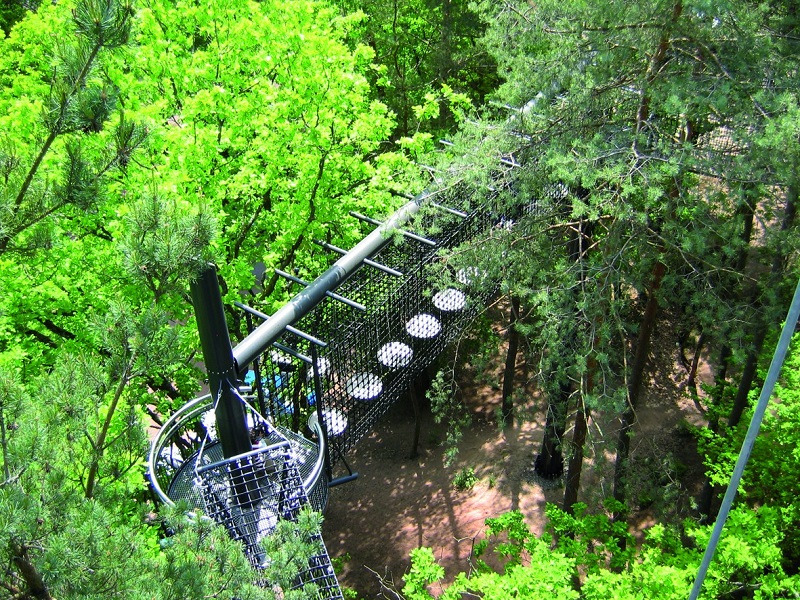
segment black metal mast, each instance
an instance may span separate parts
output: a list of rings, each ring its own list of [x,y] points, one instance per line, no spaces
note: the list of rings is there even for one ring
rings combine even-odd
[[[214,265],[209,265],[191,285],[191,295],[211,394],[216,403],[215,412],[217,433],[222,446],[224,457],[229,458],[252,450],[243,401],[237,389],[238,373],[229,336],[224,312],[224,308]]]

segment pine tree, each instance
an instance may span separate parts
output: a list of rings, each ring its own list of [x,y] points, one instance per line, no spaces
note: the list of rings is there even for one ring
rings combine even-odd
[[[484,194],[497,202],[509,198],[499,214],[519,215],[501,248],[485,255],[506,257],[499,267],[494,259],[483,264],[530,308],[527,346],[536,349],[543,389],[552,389],[541,456],[555,459],[563,441],[566,414],[576,415],[576,428],[589,412],[599,411],[619,415],[614,496],[626,497],[628,450],[636,412],[646,389],[651,339],[663,313],[681,319],[685,328],[701,331],[709,352],[727,345],[737,360],[748,341],[743,328],[730,323],[760,323],[746,295],[751,269],[776,267],[773,284],[797,267],[785,259],[797,243],[792,221],[770,219],[793,197],[791,167],[797,147],[793,118],[798,91],[787,49],[794,43],[774,32],[791,17],[788,10],[740,2],[714,7],[676,0],[636,6],[614,1],[596,3],[556,2],[480,4],[488,26],[486,40],[506,81],[480,119],[466,124],[458,151],[468,156],[450,171],[474,185],[476,198]],[[575,278],[566,247],[577,222],[592,229],[582,279]],[[743,230],[743,201],[766,226],[757,249]],[[780,305],[786,293],[780,286],[753,287],[770,306]],[[743,252],[752,260],[747,271],[731,272]],[[510,153],[517,167],[502,170],[496,161]],[[525,215],[515,211],[521,197],[530,208]],[[777,153],[775,166],[767,160],[766,147]]]

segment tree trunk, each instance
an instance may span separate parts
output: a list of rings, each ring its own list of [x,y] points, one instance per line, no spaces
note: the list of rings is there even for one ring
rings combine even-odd
[[[564,498],[562,506],[563,510],[570,515],[574,515],[573,505],[577,502],[581,476],[585,442],[588,428],[587,424],[588,420],[589,412],[588,408],[581,401],[581,406],[577,407],[572,442],[572,453],[569,458],[567,474],[565,484],[565,489]]]
[[[707,336],[705,331],[701,331],[696,342],[691,363],[686,359],[685,352],[685,346],[683,340],[681,343],[681,359],[688,374],[686,386],[692,396],[693,401],[700,411],[702,411],[699,398],[696,379],[699,366],[699,362],[706,342]]]
[[[409,393],[414,413],[415,423],[412,443],[409,455],[409,459],[416,459],[418,456],[418,449],[421,427],[421,414],[418,396],[412,387]]]
[[[440,37],[436,54],[436,74],[438,87],[446,83],[453,69],[452,41],[454,30],[453,0],[441,0],[441,22]],[[447,103],[440,103],[440,109],[437,118],[437,124],[440,129],[446,129],[448,122],[451,118],[451,113]]]
[[[552,479],[558,478],[563,474],[564,468],[562,441],[566,427],[567,414],[573,387],[568,375],[561,375],[562,379],[555,394],[550,396],[545,429],[541,450],[535,461],[535,472],[543,478]],[[570,295],[569,305],[575,316],[572,325],[577,324],[581,292],[586,274],[584,262],[587,256],[590,244],[588,242],[592,227],[590,223],[581,220],[576,224],[568,226],[569,238],[567,242],[567,252],[570,263],[576,266],[576,278],[578,285],[574,286]],[[577,333],[575,327],[567,328],[566,336],[573,336]],[[563,348],[556,351],[563,355],[558,358],[562,367],[565,360]],[[558,372],[557,364],[552,373]],[[581,442],[581,454],[583,443]]]
[[[666,269],[665,265],[658,259],[653,269],[651,281],[648,291],[648,300],[641,320],[634,359],[628,384],[628,408],[621,417],[621,424],[617,447],[613,488],[613,495],[616,500],[624,503],[625,495],[625,481],[630,445],[631,432],[643,380],[652,333],[656,322],[658,303],[657,297]],[[676,25],[683,12],[682,0],[676,0],[672,8],[671,18],[662,34],[657,47],[649,63],[639,105],[635,117],[635,129],[637,136],[634,151],[639,154],[638,141],[648,125],[651,99],[648,88],[658,77],[662,69],[669,59],[670,37],[669,31]],[[687,127],[680,135],[682,142],[691,141],[692,129]],[[676,197],[680,192],[677,181],[669,193],[670,198]]]
[[[571,385],[568,380],[561,383],[557,396],[549,402],[544,435],[541,450],[535,461],[535,473],[544,479],[556,479],[563,474],[564,465],[562,449],[562,441],[566,425],[566,416],[568,404],[571,393]]]
[[[728,421],[728,427],[736,427],[748,403],[748,399],[757,371],[758,361],[770,322],[772,307],[767,305],[760,308],[755,323],[753,342],[749,351]],[[781,226],[781,233],[793,227],[796,213],[796,203],[798,192],[797,185],[792,184],[787,191],[783,220]],[[767,288],[775,288],[781,280],[785,268],[786,254],[779,249],[774,256]]]
[[[584,378],[584,389],[578,398],[572,442],[572,450],[568,463],[563,504],[563,510],[569,514],[574,514],[573,505],[577,502],[584,455],[584,449],[587,432],[587,422],[589,415],[589,411],[584,402],[584,397],[593,390],[594,380],[594,374],[597,367],[597,362],[591,353],[587,359],[587,368]],[[578,278],[581,288],[586,281],[587,273],[584,267],[591,242],[590,238],[592,225],[581,222],[579,226],[577,240],[577,247],[572,249],[574,259],[580,261],[580,268]],[[593,340],[592,348],[596,347]]]
[[[735,219],[742,219],[742,229],[739,237],[741,246],[733,265],[733,271],[737,274],[743,274],[747,265],[754,222],[755,208],[757,200],[750,188],[746,187],[743,191],[743,199],[738,205],[735,212]],[[715,376],[715,388],[712,397],[717,404],[722,398],[727,381],[727,375],[728,361],[732,353],[730,345],[725,340],[719,356],[719,367]],[[744,295],[741,290],[737,294],[731,291],[730,297],[733,299],[740,298]]]
[[[763,308],[756,320],[753,343],[747,357],[731,412],[728,418],[728,426],[732,427],[737,425],[747,405],[748,396],[757,372],[757,361],[765,338],[768,325],[764,317]],[[713,506],[715,487],[707,477],[698,500],[698,512],[702,522],[710,522],[716,518],[716,510]],[[794,225],[798,190],[797,184],[789,185],[781,228],[783,233]],[[724,345],[721,354],[721,372],[716,378],[714,399],[717,403],[722,399],[726,364],[731,352],[730,346]],[[779,251],[774,258],[771,270],[769,287],[773,287],[779,282],[784,269],[785,255]],[[752,232],[755,201],[743,203],[748,205],[742,236],[743,241],[749,243]],[[746,249],[744,247],[737,260],[737,272],[742,273],[746,265]],[[718,418],[714,415],[707,426],[714,434],[719,430]]]
[[[666,269],[664,264],[659,261],[654,267],[651,284],[648,291],[648,300],[641,320],[634,359],[628,384],[628,409],[622,414],[620,433],[618,439],[613,488],[613,495],[616,500],[624,503],[625,497],[625,479],[627,472],[627,463],[630,447],[631,432],[640,395],[653,331],[656,323],[658,304],[658,294]]]
[[[28,548],[26,545],[11,541],[11,545],[12,559],[18,570],[28,589],[21,597],[42,600],[53,600],[49,592],[42,576],[31,561],[28,552]]]
[[[520,305],[520,301],[518,297],[512,295],[511,302],[511,306],[508,339],[508,348],[504,372],[502,394],[502,422],[504,427],[513,424],[513,400],[514,378],[516,367],[516,357],[518,352],[519,340],[519,333],[516,328],[516,324],[519,318]]]
[[[93,443],[94,451],[92,460],[86,480],[85,491],[85,498],[89,499],[93,498],[97,481],[99,477],[99,470],[100,462],[104,454],[107,449],[106,442],[113,418],[120,400],[125,389],[130,380],[130,373],[134,366],[137,357],[133,352],[121,376],[111,402],[107,410],[107,413],[100,432],[97,438]]]
[[[416,459],[418,455],[418,449],[421,430],[421,419],[422,407],[420,402],[420,398],[426,398],[427,392],[431,387],[434,377],[431,371],[432,367],[429,367],[422,370],[410,386],[407,393],[413,409],[415,421],[413,438],[409,454],[409,459]]]

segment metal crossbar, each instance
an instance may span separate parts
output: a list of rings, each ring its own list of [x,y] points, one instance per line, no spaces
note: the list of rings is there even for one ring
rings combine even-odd
[[[399,210],[311,284],[281,272],[288,281],[302,287],[292,301],[271,316],[241,305],[250,321],[254,315],[264,321],[231,351],[234,368],[228,367],[226,353],[210,345],[227,371],[216,374],[221,389],[233,390],[218,398],[245,404],[244,411],[193,405],[168,421],[152,448],[149,473],[157,493],[168,502],[184,499],[225,527],[233,538],[240,541],[261,585],[274,585],[259,575],[271,561],[261,544],[281,520],[296,521],[301,507],[309,503],[318,510],[325,506],[333,466],[366,435],[395,402],[404,397],[417,378],[460,333],[495,292],[495,285],[474,265],[436,279],[429,270],[440,261],[440,251],[457,247],[498,222],[498,217],[487,210],[470,210],[467,199],[459,206],[431,205],[431,210],[422,210],[422,195]],[[318,534],[307,537],[316,550],[292,587],[315,590],[318,598],[342,598],[324,543]],[[217,441],[214,418],[226,419],[229,414],[243,421],[236,426],[250,439],[230,445],[230,427],[221,431],[229,436]],[[178,461],[164,460],[164,453],[179,455]],[[253,450],[222,451],[228,446]],[[231,373],[238,374],[239,382],[231,381]],[[356,477],[352,473],[336,482]]]
[[[362,311],[332,300],[332,285],[317,293],[317,299],[287,323],[328,344],[316,349],[317,363],[297,360],[297,354],[307,357],[312,353],[309,342],[286,328],[273,327],[265,353],[259,355],[258,378],[254,369],[244,372],[245,381],[254,387],[264,399],[263,409],[277,424],[301,432],[313,413],[322,425],[328,442],[328,467],[332,467],[359,442],[394,403],[405,397],[412,385],[487,303],[488,298],[495,293],[496,285],[474,265],[451,273],[446,279],[431,277],[431,270],[441,259],[441,251],[458,247],[504,219],[483,208],[470,208],[467,199],[460,204],[427,201],[431,208],[422,207],[411,211],[414,220],[389,218],[393,228],[403,226],[403,241],[389,239],[394,230],[384,230],[382,243],[372,252],[362,255],[354,268],[334,284],[335,293],[364,306]],[[251,350],[266,329],[259,328],[233,350],[242,371]],[[312,285],[329,285],[319,281],[303,283],[298,295],[307,294]],[[425,236],[408,237],[408,228],[422,232]],[[384,268],[358,268],[376,262]],[[432,244],[416,242],[416,237],[432,240]],[[339,255],[343,250],[331,247]]]

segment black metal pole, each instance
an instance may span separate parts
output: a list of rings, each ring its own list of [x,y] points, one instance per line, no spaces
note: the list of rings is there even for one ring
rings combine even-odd
[[[191,284],[191,295],[211,393],[216,402],[215,414],[217,431],[225,458],[239,455],[252,450],[244,406],[236,385],[238,373],[228,332],[221,295],[218,283],[216,269],[212,264]]]
[[[327,428],[324,418],[323,407],[323,393],[319,371],[319,362],[318,349],[313,343],[310,349],[312,360],[312,379],[314,388],[315,400],[315,407],[320,426],[321,434],[324,438],[320,443],[324,442],[325,454],[325,470],[329,482],[332,478],[332,467],[330,457],[329,442]]]

